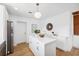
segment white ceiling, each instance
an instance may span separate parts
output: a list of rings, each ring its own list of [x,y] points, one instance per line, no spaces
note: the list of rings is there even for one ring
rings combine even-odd
[[[64,12],[69,11],[79,10],[79,3],[40,3],[39,7],[40,11],[42,14],[42,18],[52,17],[59,14]],[[3,5],[5,5],[9,13],[9,14],[17,16],[29,17],[33,18],[33,15],[37,8],[35,3],[3,3]],[[31,13],[27,13],[30,11],[34,12],[30,14]]]

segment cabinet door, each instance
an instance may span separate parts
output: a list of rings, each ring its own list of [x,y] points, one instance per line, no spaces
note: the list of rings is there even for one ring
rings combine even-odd
[[[45,56],[55,56],[56,54],[56,42],[52,42],[50,43],[45,45]]]
[[[37,41],[36,44],[36,51],[38,56],[44,56],[44,45]]]
[[[34,37],[30,37],[29,42],[29,47],[32,51],[34,54],[35,55],[37,55],[36,48],[36,41]]]

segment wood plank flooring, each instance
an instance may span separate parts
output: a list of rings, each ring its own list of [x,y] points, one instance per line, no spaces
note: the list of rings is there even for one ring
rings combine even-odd
[[[15,48],[14,46],[14,52],[11,54],[7,56],[33,56],[34,55],[30,49],[29,48],[28,44],[26,43],[22,43],[18,44]]]
[[[79,49],[73,48],[71,51],[67,52],[65,52],[59,49],[56,49],[56,55],[59,56],[79,56]]]
[[[22,44],[18,44],[14,49],[14,52],[11,54],[7,56],[34,56],[34,55],[30,49],[29,48],[27,43],[20,43]],[[70,52],[65,52],[57,48],[56,51],[56,55],[59,56],[79,56],[79,49],[77,49],[73,48]]]

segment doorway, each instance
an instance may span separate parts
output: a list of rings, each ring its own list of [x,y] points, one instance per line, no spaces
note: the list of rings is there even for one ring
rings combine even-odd
[[[27,42],[27,39],[26,34],[27,36],[26,31],[26,26],[27,26],[26,22],[19,21],[18,20],[14,26],[14,41],[15,45],[16,45],[23,42]]]
[[[73,45],[75,48],[79,48],[79,11],[77,11],[73,13]]]

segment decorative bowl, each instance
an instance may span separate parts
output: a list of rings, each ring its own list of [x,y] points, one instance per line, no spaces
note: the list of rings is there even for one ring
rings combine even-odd
[[[43,34],[39,34],[39,36],[43,38],[45,35]]]

